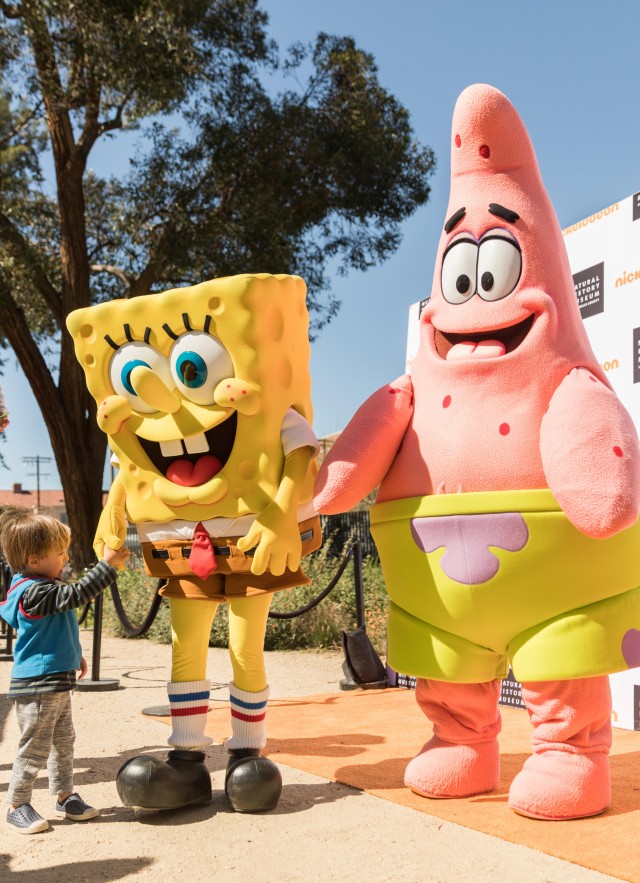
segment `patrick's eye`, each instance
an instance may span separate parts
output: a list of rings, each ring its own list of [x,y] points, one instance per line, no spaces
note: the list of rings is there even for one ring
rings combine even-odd
[[[522,267],[522,259],[520,250],[516,242],[509,238],[501,236],[490,236],[481,241],[479,248],[478,269],[478,277],[479,281],[478,294],[486,301],[497,301],[509,295],[515,288],[519,280]]]
[[[456,304],[464,303],[476,293],[477,264],[478,260],[478,246],[473,240],[463,239],[454,242],[446,251],[443,258],[441,277],[441,284],[443,296],[449,303]]]
[[[215,388],[222,379],[234,377],[233,363],[228,352],[218,339],[207,333],[198,331],[192,331],[181,335],[172,347],[170,360],[174,383],[181,394],[195,403],[203,405],[211,404],[214,400],[213,395]]]
[[[165,356],[151,346],[140,341],[134,341],[125,344],[118,349],[112,357],[109,369],[111,385],[116,393],[129,400],[136,411],[143,413],[152,413],[155,409],[140,399],[136,391],[132,376],[136,368],[143,367],[148,368],[158,375],[169,388],[176,386],[172,381],[168,362]]]

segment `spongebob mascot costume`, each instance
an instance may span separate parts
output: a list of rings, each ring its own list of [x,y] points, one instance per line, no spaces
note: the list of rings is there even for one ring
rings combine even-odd
[[[145,809],[170,809],[211,800],[211,784],[203,750],[213,741],[204,734],[211,688],[205,672],[212,621],[221,601],[229,604],[229,649],[233,671],[230,689],[231,731],[225,790],[231,808],[241,812],[265,811],[277,806],[282,786],[278,767],[259,753],[266,745],[265,717],[269,695],[263,645],[272,592],[311,582],[300,568],[300,557],[320,547],[321,533],[312,501],[318,446],[312,430],[306,288],[301,277],[249,273],[132,299],[106,302],[70,313],[67,322],[89,390],[97,404],[97,419],[120,466],[97,529],[94,548],[99,556],[105,544],[118,549],[125,541],[127,521],[138,527],[147,574],[166,580],[162,592],[170,604],[172,631],[172,669],[168,689],[172,726],[166,763],[150,755],[136,756],[121,767],[116,781],[123,804]]]

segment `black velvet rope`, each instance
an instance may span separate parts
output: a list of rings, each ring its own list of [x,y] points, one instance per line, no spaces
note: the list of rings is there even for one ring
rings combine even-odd
[[[149,630],[155,619],[162,602],[162,597],[159,593],[160,588],[164,585],[165,580],[159,580],[148,612],[143,622],[138,626],[134,626],[129,619],[125,611],[117,586],[117,581],[114,581],[111,586],[111,593],[116,613],[121,624],[127,634],[131,637],[139,637],[145,634]]]
[[[295,618],[309,611],[319,604],[333,589],[341,577],[353,554],[354,548],[353,546],[346,554],[338,570],[327,587],[314,598],[304,606],[296,610],[288,612],[282,612],[270,611],[268,615],[271,618],[285,620]]]

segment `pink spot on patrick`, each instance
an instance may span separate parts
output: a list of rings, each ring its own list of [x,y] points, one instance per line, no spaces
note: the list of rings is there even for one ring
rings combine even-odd
[[[442,402],[442,407],[444,408],[448,408],[451,404],[452,399],[450,395],[446,395],[448,396],[445,396]]]
[[[459,134],[456,134],[455,139],[455,144],[457,148],[460,148],[461,146],[461,138]]]
[[[499,428],[499,431],[502,436],[507,436],[510,432],[510,427],[508,423],[502,423]]]
[[[613,449],[614,454],[618,457],[622,457],[623,453],[622,449],[618,446],[614,446]]]
[[[479,153],[482,158],[487,159],[490,157],[490,149],[488,145],[484,144],[479,147]]]
[[[624,659],[630,669],[640,666],[640,630],[633,628],[627,631],[623,638],[621,648]]]

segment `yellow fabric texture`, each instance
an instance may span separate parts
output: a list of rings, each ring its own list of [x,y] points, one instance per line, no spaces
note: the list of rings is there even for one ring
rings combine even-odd
[[[266,594],[249,598],[240,597],[229,600],[229,649],[233,672],[233,681],[239,689],[251,692],[261,692],[267,685],[263,648],[267,621],[272,595]],[[209,600],[197,600],[170,598],[173,655],[172,660],[171,681],[176,683],[202,680],[206,678],[207,655],[212,622],[220,602]]]
[[[627,669],[622,650],[622,639],[629,628],[640,628],[640,522],[608,539],[592,539],[579,532],[566,517],[548,489],[441,495],[390,501],[372,507],[371,528],[379,553],[391,601],[389,616],[389,663],[396,670],[417,676],[457,682],[478,682],[504,676],[510,662],[518,680],[551,680],[593,676]],[[426,554],[415,542],[411,528],[411,519],[501,513],[520,513],[528,531],[528,539],[520,552],[488,547],[500,564],[497,574],[480,584],[465,584],[449,578],[439,564],[446,551],[444,546]]]

